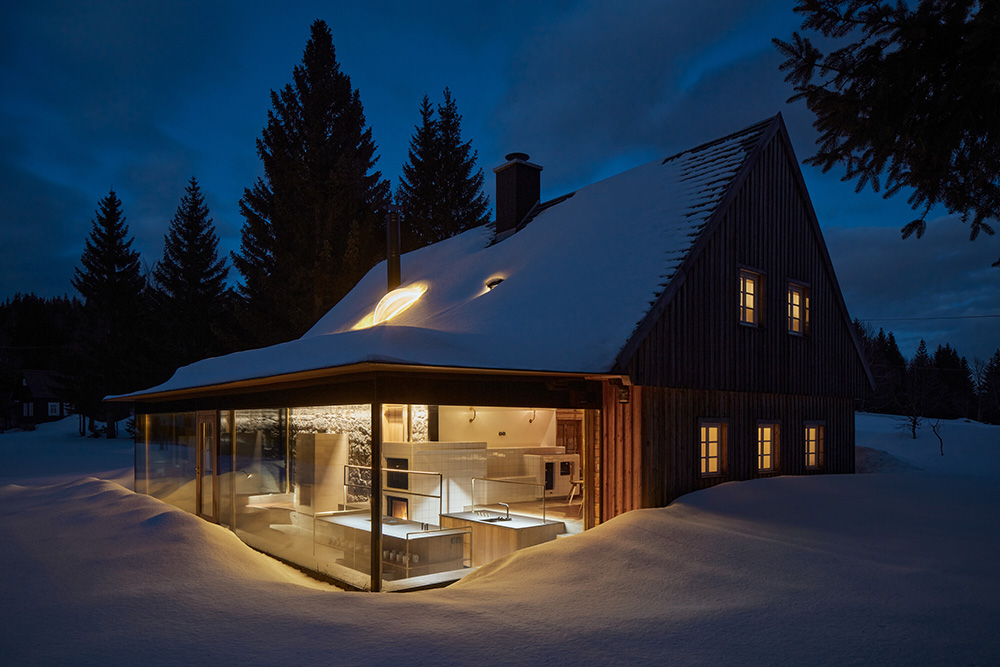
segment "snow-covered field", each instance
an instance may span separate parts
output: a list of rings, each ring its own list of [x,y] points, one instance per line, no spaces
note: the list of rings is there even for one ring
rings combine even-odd
[[[588,532],[513,554],[446,589],[408,594],[347,593],[317,582],[244,546],[233,534],[124,487],[132,461],[129,443],[75,438],[75,421],[45,426],[34,432],[0,434],[0,551],[0,650],[3,664],[261,664],[528,664],[997,665],[1000,653],[1000,427],[943,421],[944,457],[928,427],[915,442],[896,429],[890,417],[858,415],[859,468],[879,474],[775,478],[726,484],[684,497],[667,508],[629,513]]]

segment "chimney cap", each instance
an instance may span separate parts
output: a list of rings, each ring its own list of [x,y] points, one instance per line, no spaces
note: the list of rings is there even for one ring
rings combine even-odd
[[[529,159],[529,155],[525,153],[521,152],[513,152],[505,155],[505,160],[509,161],[518,160],[527,162]]]

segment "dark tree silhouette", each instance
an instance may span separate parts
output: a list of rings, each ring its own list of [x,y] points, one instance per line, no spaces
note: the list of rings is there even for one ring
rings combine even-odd
[[[218,256],[218,238],[197,180],[191,177],[165,237],[163,256],[152,271],[153,297],[159,322],[157,338],[161,341],[160,350],[161,366],[166,372],[205,357],[221,353],[220,329],[224,327],[229,310],[226,280],[228,269],[224,258]]]
[[[84,300],[81,331],[78,335],[69,374],[72,379],[73,401],[78,409],[89,416],[102,417],[108,415],[100,402],[105,395],[123,393],[138,389],[144,384],[145,358],[146,281],[142,274],[139,253],[133,249],[121,202],[112,189],[99,203],[86,244],[72,282]],[[109,419],[108,437],[115,436],[113,419]]]
[[[443,91],[443,103],[437,106],[437,119],[428,97],[424,96],[420,106],[421,121],[411,138],[407,163],[403,165],[401,182],[396,194],[396,198],[402,212],[402,248],[406,251],[443,240],[468,229],[486,224],[489,220],[487,198],[482,190],[484,179],[481,169],[476,168],[477,153],[471,148],[471,141],[461,141],[461,116],[448,88]]]
[[[293,82],[271,96],[272,108],[257,147],[265,172],[251,189],[246,189],[240,203],[244,221],[240,250],[231,260],[243,278],[238,290],[243,303],[242,318],[249,344],[273,343],[299,336],[342,297],[377,259],[384,256],[384,214],[390,187],[374,169],[376,146],[367,127],[360,96],[338,64],[330,32],[324,21],[314,21],[301,64],[293,69]]]
[[[796,92],[789,101],[803,99],[816,118],[814,124],[820,133],[820,149],[805,161],[827,172],[839,164],[845,168],[844,180],[855,180],[858,191],[869,185],[887,197],[905,190],[919,217],[902,228],[903,237],[924,234],[926,216],[933,207],[940,204],[969,224],[972,240],[980,233],[994,234],[987,221],[1000,217],[1000,123],[996,112],[1000,105],[1000,3],[975,0],[923,0],[907,3],[884,0],[799,0],[794,11],[804,16],[801,28],[821,34],[825,43],[843,44],[825,53],[807,37],[794,32],[791,41],[772,40],[786,60],[781,66]]]

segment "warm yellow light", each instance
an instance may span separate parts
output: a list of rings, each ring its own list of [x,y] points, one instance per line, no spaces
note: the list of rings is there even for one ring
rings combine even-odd
[[[371,324],[376,325],[387,321],[404,311],[416,302],[427,289],[423,286],[416,285],[396,289],[390,292],[381,299],[375,309]]]

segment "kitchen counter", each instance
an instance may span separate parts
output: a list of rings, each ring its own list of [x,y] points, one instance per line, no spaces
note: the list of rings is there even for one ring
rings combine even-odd
[[[514,551],[552,540],[558,535],[567,532],[563,521],[543,520],[539,518],[512,514],[509,521],[487,521],[481,516],[473,512],[459,512],[441,515],[441,523],[443,528],[472,528],[471,558],[473,567],[483,565]],[[503,516],[505,513],[491,512],[490,516]]]
[[[389,580],[460,570],[468,566],[465,553],[469,550],[470,530],[466,528],[428,525],[425,531],[422,523],[391,517],[382,517],[383,577]],[[361,510],[356,512],[339,512],[317,518],[315,536],[317,546],[327,546],[344,551],[342,564],[362,572],[369,572],[371,533],[372,526],[369,510]]]

